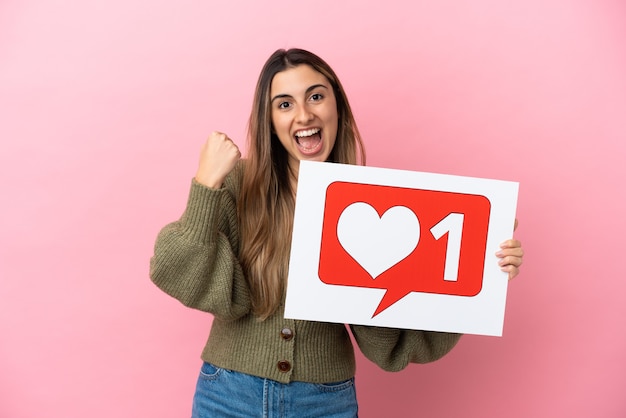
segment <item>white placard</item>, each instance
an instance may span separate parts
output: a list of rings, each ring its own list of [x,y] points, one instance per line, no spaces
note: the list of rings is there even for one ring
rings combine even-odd
[[[502,336],[507,287],[507,274],[500,270],[496,253],[501,242],[512,237],[519,185],[515,182],[330,163],[301,161],[300,165],[285,312],[286,318],[400,328]]]

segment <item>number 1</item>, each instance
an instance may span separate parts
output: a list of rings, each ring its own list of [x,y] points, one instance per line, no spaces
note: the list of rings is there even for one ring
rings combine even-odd
[[[431,233],[437,241],[447,233],[448,235],[444,273],[444,281],[457,281],[460,258],[462,232],[464,219],[464,214],[458,213],[450,213],[444,218],[430,229]]]

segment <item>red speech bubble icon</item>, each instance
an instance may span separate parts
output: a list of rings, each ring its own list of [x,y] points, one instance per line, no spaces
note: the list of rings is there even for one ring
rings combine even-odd
[[[491,204],[485,196],[478,195],[345,182],[334,182],[329,185],[326,191],[318,276],[325,284],[387,289],[374,313],[374,317],[411,292],[418,292],[471,297],[477,295],[482,288],[486,244]]]

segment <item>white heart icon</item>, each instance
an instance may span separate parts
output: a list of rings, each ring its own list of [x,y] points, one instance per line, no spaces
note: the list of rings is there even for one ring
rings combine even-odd
[[[420,236],[420,226],[419,221],[415,213],[405,206],[396,206],[389,208],[381,217],[371,205],[363,202],[357,202],[346,207],[340,216],[337,226],[337,233],[340,244],[374,279],[379,275],[407,257],[417,246]]]

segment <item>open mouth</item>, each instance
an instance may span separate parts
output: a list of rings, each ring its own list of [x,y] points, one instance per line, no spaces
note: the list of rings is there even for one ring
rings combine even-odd
[[[295,133],[295,138],[298,148],[303,154],[308,155],[314,154],[318,152],[321,148],[322,144],[321,129],[319,128],[311,128],[313,129],[302,130]]]

